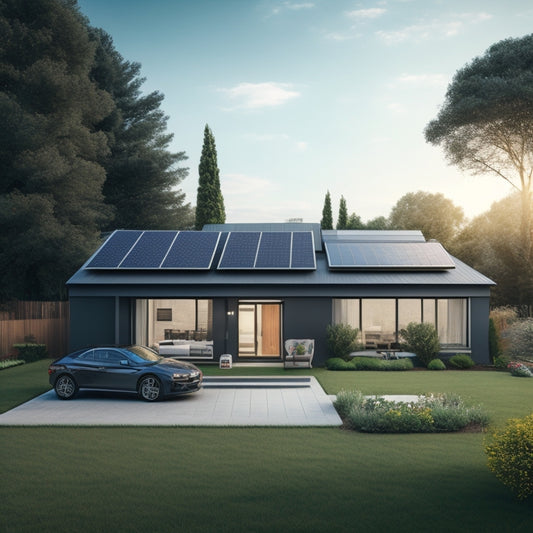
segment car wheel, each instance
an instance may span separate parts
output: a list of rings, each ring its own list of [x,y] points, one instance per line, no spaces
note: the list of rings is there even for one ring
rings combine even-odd
[[[65,374],[58,377],[55,383],[54,389],[58,397],[63,400],[68,400],[73,398],[77,392],[78,388],[76,381],[70,376]]]
[[[160,399],[161,395],[161,383],[159,379],[154,376],[145,376],[140,380],[138,391],[139,395],[143,400],[152,402]]]

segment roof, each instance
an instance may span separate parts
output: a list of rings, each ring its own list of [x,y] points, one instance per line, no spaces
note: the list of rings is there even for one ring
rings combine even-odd
[[[134,296],[143,293],[161,294],[166,291],[171,296],[183,295],[190,298],[192,294],[217,296],[270,295],[275,291],[279,296],[292,295],[354,296],[360,293],[380,295],[385,298],[389,293],[418,295],[431,293],[464,295],[468,292],[487,295],[494,282],[479,272],[445,252],[451,264],[443,269],[422,268],[418,265],[411,269],[393,270],[385,268],[352,270],[348,267],[338,271],[329,263],[327,255],[321,251],[316,251],[316,269],[308,270],[226,270],[218,268],[221,250],[217,252],[211,267],[203,270],[181,269],[92,269],[87,267],[104,246],[99,249],[67,282],[71,293],[98,286],[102,291],[110,294],[114,292]],[[427,243],[420,232],[366,232],[360,231],[345,232],[333,230],[320,233],[325,242],[335,243],[362,242],[366,246],[372,242],[406,246],[410,243],[419,248],[422,242],[430,245],[439,243]],[[295,223],[283,224],[230,224],[205,226],[203,231],[214,232],[221,231],[221,236],[230,231],[262,231],[313,231],[313,236],[320,225]]]

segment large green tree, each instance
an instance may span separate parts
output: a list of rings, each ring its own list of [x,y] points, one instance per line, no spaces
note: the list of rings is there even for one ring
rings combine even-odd
[[[520,234],[521,245],[515,251],[522,270],[526,272],[525,279],[531,277],[533,260],[532,211],[531,204],[533,181],[533,34],[521,38],[507,39],[492,45],[484,55],[476,58],[457,72],[448,88],[443,105],[436,119],[428,124],[425,131],[427,142],[442,146],[449,162],[475,174],[491,174],[504,180],[520,193],[521,203]],[[532,302],[533,294],[524,290],[524,297]]]
[[[140,76],[141,64],[125,60],[115,48],[111,37],[101,29],[90,28],[91,37],[97,44],[94,64],[91,75],[99,87],[111,95],[115,104],[113,112],[98,126],[107,134],[110,152],[102,163],[107,175],[103,190],[106,202],[114,208],[114,217],[103,229],[110,230],[118,228],[161,229],[179,229],[193,226],[191,205],[184,203],[185,196],[177,187],[188,174],[188,169],[179,166],[186,158],[184,152],[172,153],[169,148],[173,135],[166,132],[168,118],[161,109],[164,96],[156,91],[146,94],[140,92],[145,79]]]
[[[454,205],[452,201],[446,198],[440,193],[433,194],[428,192],[419,191],[415,193],[408,193],[401,197],[391,211],[389,218],[390,229],[403,230],[420,230],[427,239],[435,239],[445,246],[449,245],[463,224],[464,218],[463,210],[459,207]]]
[[[112,110],[113,100],[90,79],[95,47],[73,2],[65,0],[3,0],[0,4],[0,178],[0,298],[56,298],[64,295],[64,282],[97,245],[101,227],[110,216],[109,208],[104,204],[102,190],[106,173],[100,162],[108,155],[107,138],[97,127]]]
[[[325,197],[323,209],[322,211],[321,228],[325,230],[333,230],[333,218],[332,209],[331,198],[329,190],[328,190]]]
[[[195,224],[196,230],[201,230],[205,224],[218,223],[224,223],[226,218],[225,213],[224,202],[221,188],[217,158],[217,154],[214,136],[207,123],[204,129],[204,135],[203,146],[199,166],[199,184],[197,192],[196,217]]]

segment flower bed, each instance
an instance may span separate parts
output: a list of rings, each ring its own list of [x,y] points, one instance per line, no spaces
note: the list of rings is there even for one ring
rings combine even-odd
[[[530,369],[525,365],[521,363],[517,362],[510,362],[507,366],[512,376],[521,377],[532,377],[533,375]]]
[[[452,394],[446,394],[419,396],[417,402],[396,402],[377,397],[366,397],[360,391],[340,391],[334,404],[346,427],[363,432],[380,433],[425,433],[458,431],[467,429],[481,431],[488,425],[489,418],[485,411],[479,406],[467,407],[459,396]]]

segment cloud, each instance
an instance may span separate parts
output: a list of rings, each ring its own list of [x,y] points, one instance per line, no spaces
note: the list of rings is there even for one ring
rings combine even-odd
[[[455,14],[451,16],[446,20],[434,20],[411,25],[398,30],[387,31],[383,30],[377,31],[376,35],[388,45],[392,45],[410,41],[418,42],[425,41],[431,38],[448,38],[453,37],[464,31],[467,26],[484,22],[491,19],[493,15],[483,12],[477,13],[467,13]]]
[[[259,109],[267,107],[274,107],[282,105],[292,99],[299,97],[300,93],[292,89],[292,84],[271,82],[257,83],[250,83],[244,82],[228,89],[219,89],[219,91],[224,93],[233,101],[237,103],[233,108],[252,109]]]
[[[300,3],[287,1],[281,3],[273,8],[271,14],[276,16],[284,11],[298,11],[306,9],[311,9],[315,7],[315,4],[311,2],[298,2]]]
[[[359,9],[347,12],[346,14],[349,18],[354,19],[359,21],[362,20],[374,19],[379,17],[386,13],[387,10],[383,8],[369,8],[367,9]]]

